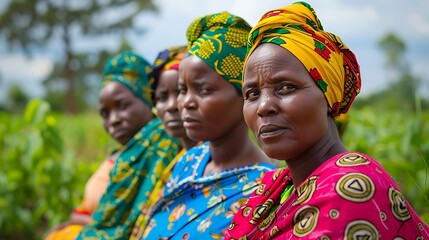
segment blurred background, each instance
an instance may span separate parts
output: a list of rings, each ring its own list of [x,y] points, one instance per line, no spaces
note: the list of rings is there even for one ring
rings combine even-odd
[[[93,0],[81,1],[47,0],[30,1],[18,0],[1,0],[0,8],[0,153],[2,164],[0,171],[0,239],[38,239],[52,226],[66,219],[72,208],[78,204],[83,193],[84,183],[102,160],[116,145],[103,130],[97,111],[98,80],[106,60],[122,50],[133,50],[152,63],[159,51],[171,46],[186,44],[186,29],[193,19],[211,13],[227,11],[242,17],[252,25],[268,10],[289,4],[295,1],[227,0],[206,1],[194,0]],[[401,1],[378,0],[344,1],[336,0],[318,1],[308,1],[313,6],[326,31],[337,34],[356,55],[361,66],[362,78],[362,90],[348,117],[343,138],[349,150],[363,152],[379,160],[395,179],[417,212],[429,223],[429,76],[426,72],[429,66],[429,0]]]

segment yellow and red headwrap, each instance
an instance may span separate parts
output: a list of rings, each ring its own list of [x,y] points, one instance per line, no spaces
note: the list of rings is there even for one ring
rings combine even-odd
[[[276,44],[288,50],[303,63],[313,79],[323,92],[332,111],[332,116],[336,117],[343,113],[347,112],[352,102],[360,91],[361,83],[360,68],[354,54],[348,48],[336,35],[324,31],[322,26],[315,12],[311,6],[304,2],[297,2],[282,8],[272,10],[263,15],[261,19],[249,34],[247,50],[248,50],[246,61],[255,48],[261,44],[266,43],[271,43]]]

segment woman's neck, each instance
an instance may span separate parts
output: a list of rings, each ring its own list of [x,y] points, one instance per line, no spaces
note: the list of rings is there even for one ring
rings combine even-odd
[[[214,141],[210,141],[209,145],[211,156],[211,160],[207,166],[204,174],[207,174],[227,169],[253,164],[260,162],[270,162],[270,159],[253,143],[248,134],[248,128],[244,121],[243,121],[235,127],[232,131],[230,131],[219,139]]]
[[[296,187],[302,183],[305,179],[309,177],[312,172],[325,162],[331,158],[336,155],[347,151],[347,150],[341,141],[336,128],[334,121],[329,121],[329,125],[328,132],[315,144],[307,151],[303,153],[296,157],[286,160],[286,162],[291,172],[294,185]]]
[[[198,141],[196,141],[192,140],[187,137],[184,137],[179,139],[181,147],[187,150],[188,149],[189,149],[197,145],[198,143]]]

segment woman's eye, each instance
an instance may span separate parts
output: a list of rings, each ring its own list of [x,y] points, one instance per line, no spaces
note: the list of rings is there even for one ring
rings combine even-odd
[[[179,85],[178,90],[178,94],[184,94],[182,95],[186,94],[187,90],[186,87],[182,86]]]
[[[245,91],[244,101],[245,100],[249,100],[251,101],[257,99],[259,96],[259,92],[260,94],[259,90],[252,88],[253,89],[249,89]]]
[[[208,94],[212,92],[212,89],[208,88],[202,88],[199,90],[200,94]]]
[[[121,101],[119,104],[119,109],[123,110],[127,109],[128,105],[129,107],[129,102]]]
[[[103,109],[99,111],[100,116],[104,119],[106,119],[108,116],[108,111],[107,111]]]
[[[283,84],[279,86],[277,90],[278,94],[282,95],[291,93],[292,92],[296,90],[296,86],[292,84]]]
[[[163,102],[167,100],[168,98],[168,94],[166,93],[163,93],[156,95],[155,99],[158,103],[158,101]]]

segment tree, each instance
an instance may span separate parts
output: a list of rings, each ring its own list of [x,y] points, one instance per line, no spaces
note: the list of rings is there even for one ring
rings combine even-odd
[[[76,89],[85,90],[85,78],[94,77],[91,71],[100,72],[106,56],[110,55],[106,48],[92,49],[88,51],[79,51],[76,46],[78,42],[87,40],[100,41],[100,36],[115,36],[134,33],[142,33],[143,29],[136,28],[133,21],[138,14],[145,10],[152,11],[156,10],[151,0],[98,0],[78,1],[56,0],[39,0],[35,1],[15,0],[9,2],[0,15],[0,32],[6,39],[10,48],[23,50],[28,56],[37,51],[49,49],[52,51],[52,46],[57,46],[60,42],[60,50],[54,50],[56,55],[60,55],[60,59],[56,62],[54,70],[45,82],[45,86],[58,91],[65,85],[66,98],[65,99],[67,113],[77,113]]]
[[[26,92],[17,84],[12,84],[9,88],[7,93],[8,107],[12,112],[18,112],[23,111],[25,107],[29,100],[29,98]]]
[[[356,106],[370,105],[377,108],[390,109],[400,109],[407,112],[411,112],[416,111],[416,104],[421,104],[425,108],[427,104],[420,98],[418,89],[421,84],[421,79],[413,74],[410,69],[409,62],[407,61],[405,56],[407,47],[405,43],[399,37],[392,33],[388,33],[378,41],[378,47],[385,53],[386,69],[386,75],[388,75],[390,79],[389,85],[387,88],[358,101]]]
[[[378,45],[381,50],[386,54],[386,62],[388,67],[394,68],[394,69],[399,67],[399,69],[397,69],[402,71],[405,70],[405,62],[403,61],[405,52],[406,52],[406,46],[405,44],[399,37],[392,33],[388,33],[383,37],[379,40]]]

